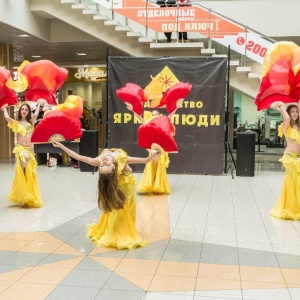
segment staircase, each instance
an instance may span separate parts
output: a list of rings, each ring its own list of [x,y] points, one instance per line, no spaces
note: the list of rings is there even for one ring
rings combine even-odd
[[[211,38],[207,38],[200,34],[189,34],[189,43],[180,43],[176,40],[167,44],[163,32],[157,32],[146,26],[144,26],[109,8],[98,4],[98,0],[83,1],[75,0],[60,0],[60,4],[56,4],[57,7],[49,5],[43,7],[42,1],[35,0],[32,9],[44,9],[48,14],[52,14],[57,18],[68,22],[74,26],[78,26],[83,30],[107,43],[117,47],[121,40],[122,50],[134,56],[163,56],[167,55],[182,56],[198,56],[200,55],[218,57],[227,57],[227,47],[222,46]],[[258,90],[261,65],[253,60],[232,50],[231,52],[230,64],[231,68],[231,84],[235,89],[234,82],[240,85],[238,78],[246,78],[253,81],[251,85],[255,87],[253,93],[245,93],[254,98]],[[63,9],[57,9],[58,5],[62,6],[64,11],[68,11],[71,21],[66,20],[66,16],[57,13]],[[94,25],[86,27],[80,25],[81,23],[85,23]],[[98,34],[94,34],[94,27],[98,28]],[[78,18],[72,22],[72,14]],[[42,6],[37,8],[39,2]],[[232,81],[235,76],[237,80]],[[107,30],[110,34],[105,34]],[[237,89],[242,90],[239,86]],[[105,2],[101,1],[102,5]]]

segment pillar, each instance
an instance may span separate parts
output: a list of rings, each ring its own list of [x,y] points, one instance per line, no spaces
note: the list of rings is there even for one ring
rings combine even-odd
[[[0,111],[0,159],[7,159],[12,157],[12,149],[14,146],[14,135],[9,129],[7,126],[7,122],[4,118],[3,113],[4,112]],[[3,44],[5,43],[0,43],[0,66],[10,70],[10,71],[12,75],[13,67],[13,48],[11,45]],[[14,111],[13,112],[13,107],[9,107],[8,111],[11,117],[13,117]]]

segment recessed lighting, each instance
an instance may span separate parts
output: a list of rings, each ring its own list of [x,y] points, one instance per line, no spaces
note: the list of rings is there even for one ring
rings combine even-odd
[[[33,55],[30,57],[36,58],[40,58],[42,56],[37,55]]]
[[[77,55],[81,56],[85,56],[87,54],[85,53],[77,53]]]
[[[21,37],[29,37],[29,35],[25,34],[21,34],[17,36]]]

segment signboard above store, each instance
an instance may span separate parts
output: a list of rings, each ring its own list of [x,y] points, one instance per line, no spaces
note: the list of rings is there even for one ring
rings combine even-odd
[[[68,75],[66,81],[67,82],[101,82],[106,81],[107,75],[107,68],[105,67],[81,67],[79,68],[66,68],[68,71]]]

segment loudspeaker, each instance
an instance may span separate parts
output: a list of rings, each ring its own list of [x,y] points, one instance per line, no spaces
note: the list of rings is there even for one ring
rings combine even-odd
[[[236,113],[234,113],[233,118],[233,128],[237,128],[238,127],[237,122],[238,118],[238,114]]]
[[[85,156],[91,157],[93,158],[98,156],[98,132],[95,130],[83,130],[83,134],[80,140],[79,147],[79,154]],[[79,161],[79,165],[80,171],[85,172],[93,172],[97,168],[83,162]]]
[[[237,134],[237,138],[236,171],[236,176],[254,177],[255,161],[255,138],[256,134],[255,132],[243,133],[238,132]]]

